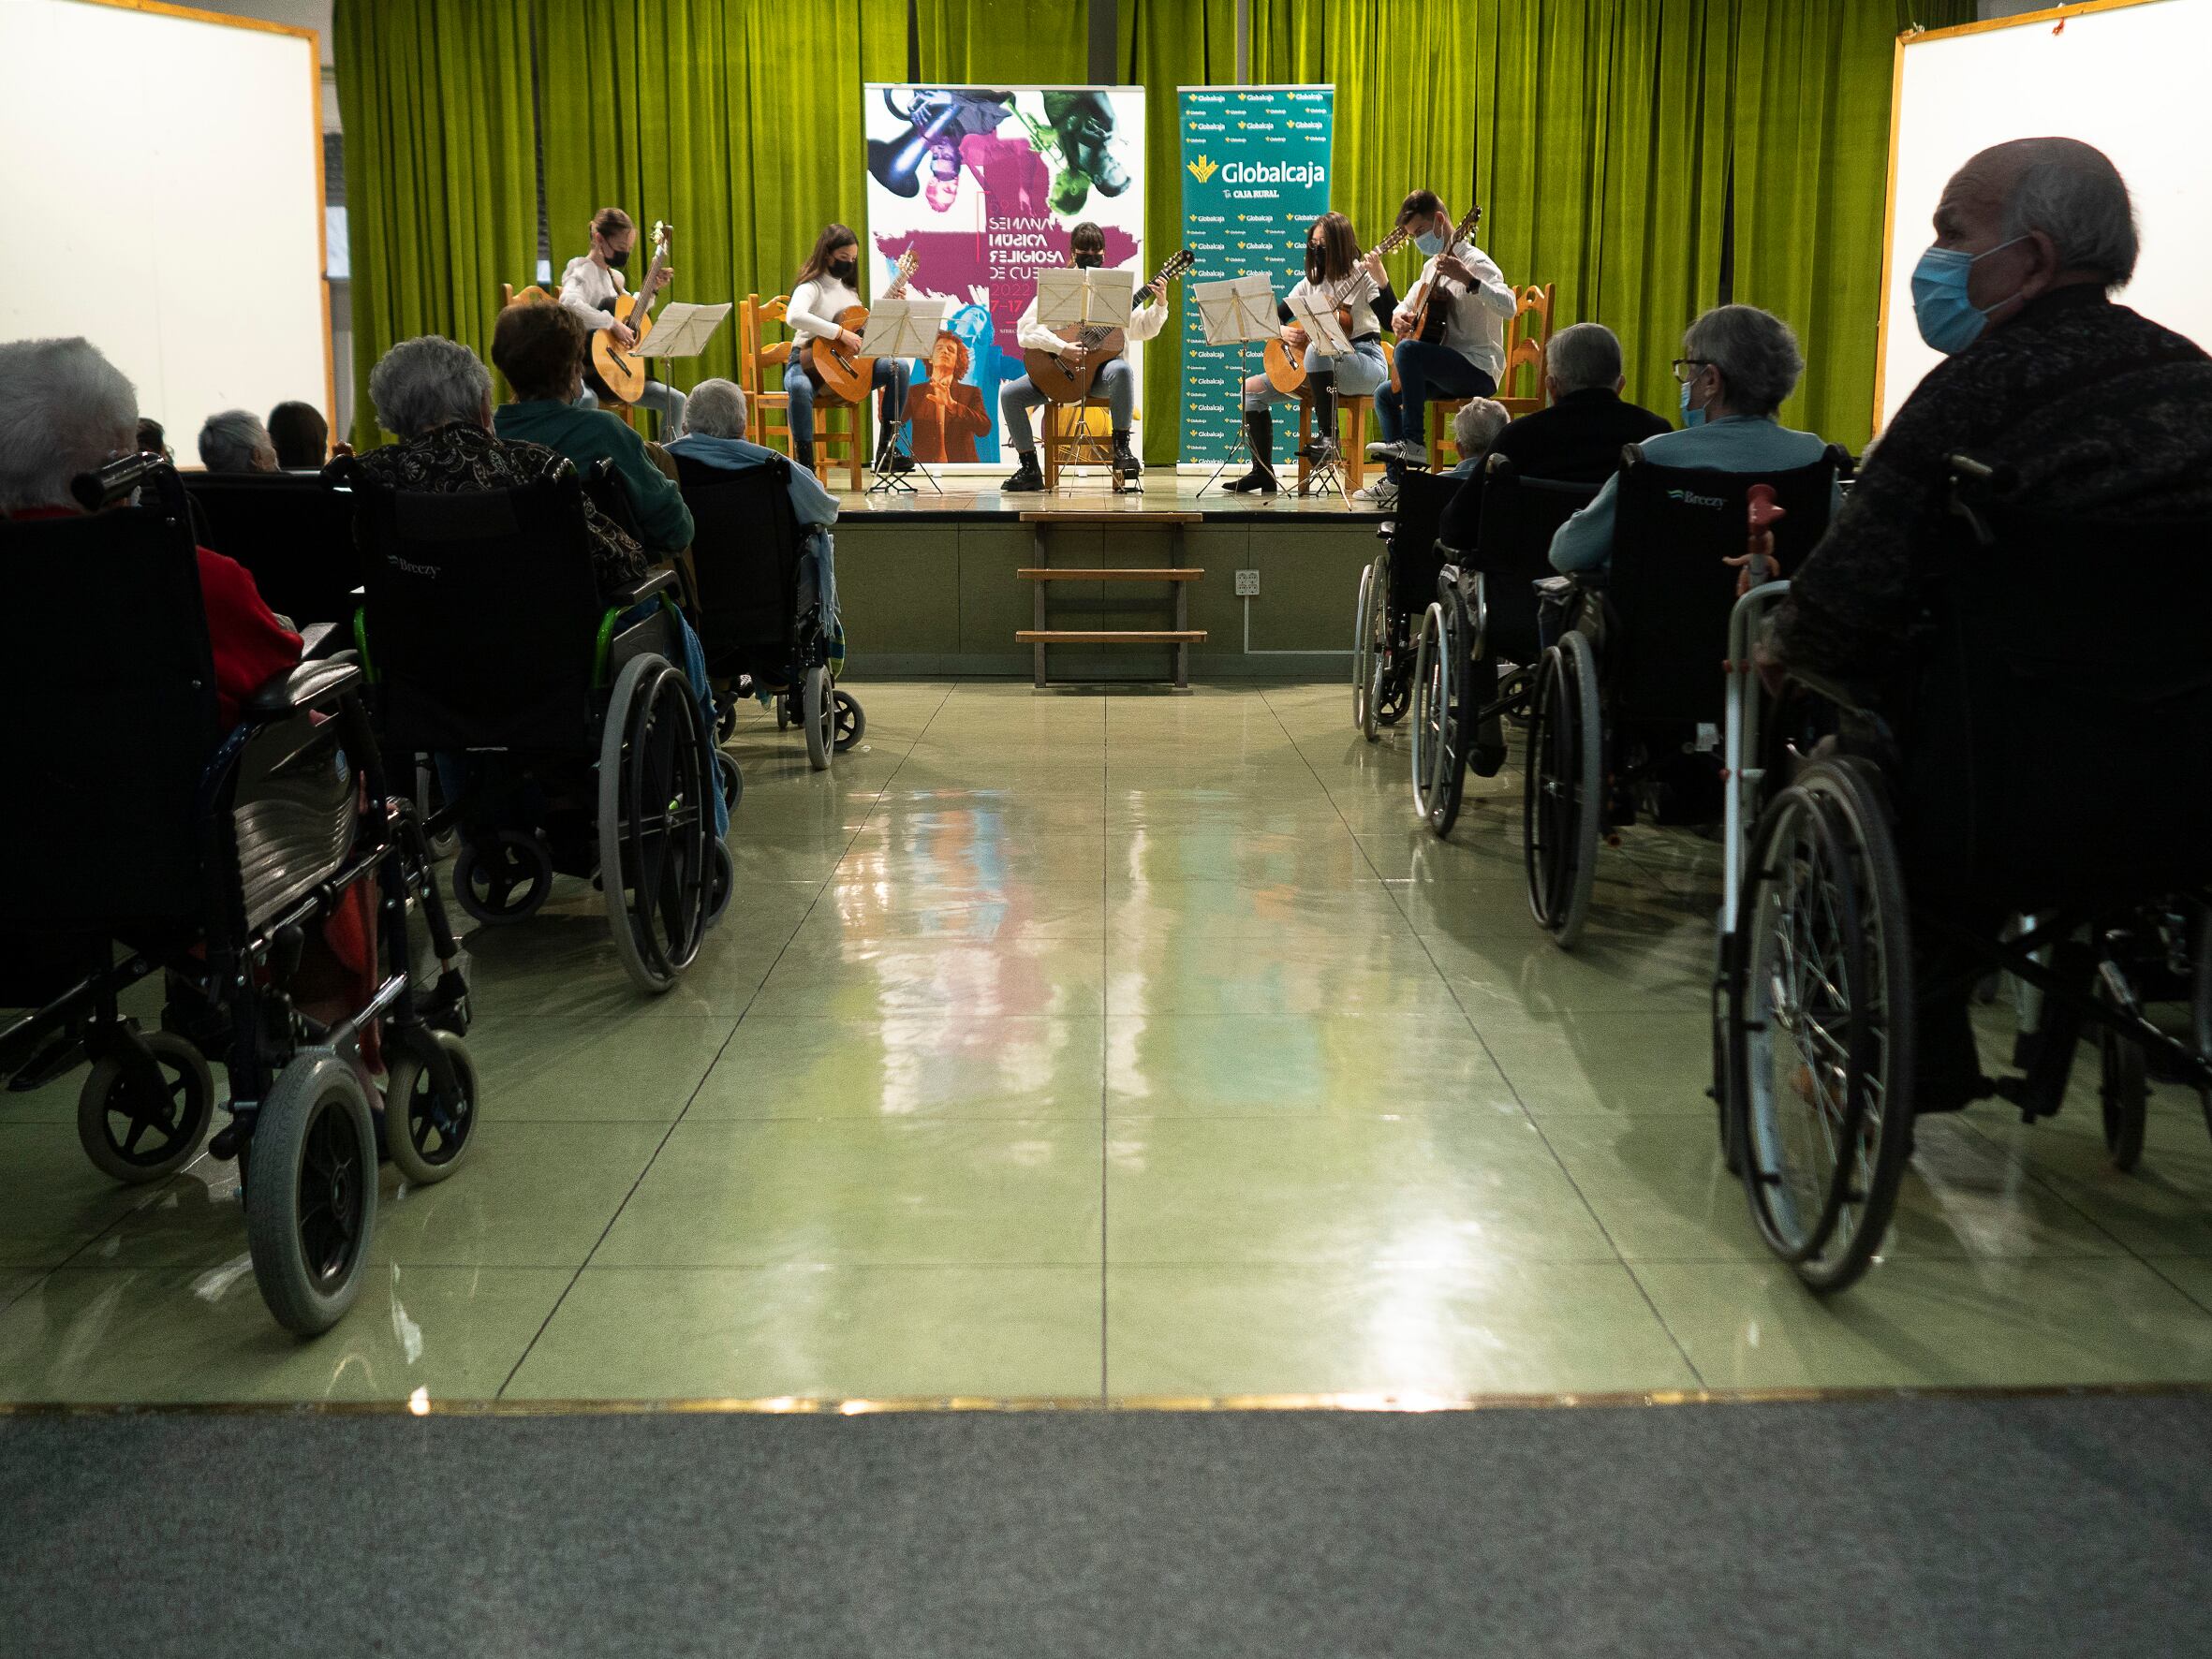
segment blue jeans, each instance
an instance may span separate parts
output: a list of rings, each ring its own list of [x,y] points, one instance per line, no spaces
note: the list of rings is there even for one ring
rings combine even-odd
[[[811,471],[814,464],[816,388],[795,355],[787,364],[783,385],[789,400],[788,421],[797,462]],[[879,432],[889,432],[901,425],[911,369],[907,360],[878,358],[873,363],[873,384],[881,389],[878,399]]]
[[[1007,439],[1022,455],[1034,455],[1037,441],[1030,420],[1030,412],[1047,401],[1025,374],[1007,384],[1000,392],[1000,416]],[[1127,359],[1116,357],[1100,367],[1095,377],[1091,395],[1103,397],[1108,401],[1111,431],[1127,433],[1131,427],[1135,397],[1134,374]]]
[[[1352,352],[1334,358],[1325,354],[1309,343],[1303,360],[1308,373],[1332,375],[1335,392],[1343,396],[1367,396],[1387,386],[1388,369],[1379,340],[1370,338],[1354,341]],[[1287,402],[1296,395],[1278,391],[1264,374],[1248,377],[1244,383],[1243,408],[1254,413],[1272,404]]]
[[[1377,395],[1379,423],[1386,441],[1426,444],[1426,404],[1431,395],[1464,398],[1490,397],[1496,392],[1496,382],[1490,375],[1449,345],[1408,340],[1398,345],[1394,359],[1401,390],[1394,392],[1386,388]],[[1393,477],[1402,476],[1403,463],[1394,459],[1386,464]]]
[[[649,381],[636,401],[635,407],[656,411],[660,418],[660,438],[663,442],[681,434],[687,397],[681,390],[658,381]],[[587,383],[578,402],[578,406],[588,409],[601,407],[600,402]]]

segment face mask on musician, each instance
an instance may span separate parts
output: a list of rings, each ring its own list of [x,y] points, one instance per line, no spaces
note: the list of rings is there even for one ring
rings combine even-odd
[[[1078,269],[1087,269],[1101,268],[1103,264],[1103,257],[1101,253],[1086,251],[1076,251],[1073,255],[1073,266]]]
[[[858,263],[857,255],[849,250],[833,256],[830,263],[830,270],[834,276],[848,285],[852,283],[857,275]]]
[[[1444,252],[1447,246],[1445,236],[1439,232],[1431,230],[1417,234],[1414,239],[1415,246],[1424,256],[1433,257]]]
[[[630,257],[630,249],[616,250],[611,249],[606,254],[606,262],[610,269],[620,271],[626,267]]]

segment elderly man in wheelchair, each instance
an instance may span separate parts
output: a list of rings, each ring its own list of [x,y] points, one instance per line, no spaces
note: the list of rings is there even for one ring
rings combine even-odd
[[[1948,354],[1893,418],[1840,519],[1791,581],[1763,584],[1740,601],[1731,640],[1729,855],[1716,1013],[1716,1087],[1725,1144],[1766,1241],[1817,1290],[1851,1284],[1879,1250],[1911,1147],[1913,1119],[1999,1094],[2031,1119],[2058,1109],[2084,1020],[2203,1091],[2212,1090],[2199,1033],[2180,1043],[2146,1019],[2126,947],[2144,908],[2195,910],[2212,874],[2212,635],[2156,621],[2212,612],[2212,360],[2193,345],[2105,298],[2133,270],[2134,234],[2125,186],[2102,154],[2068,139],[2005,144],[1973,158],[1947,186],[1915,304],[1924,336]],[[1969,1014],[1971,988],[1999,963],[2058,1011],[2018,1079],[1985,1080]],[[2106,1138],[2123,1166],[2140,1150],[2141,1108],[2106,1090]],[[1954,268],[1969,273],[1958,306],[1939,276]]]

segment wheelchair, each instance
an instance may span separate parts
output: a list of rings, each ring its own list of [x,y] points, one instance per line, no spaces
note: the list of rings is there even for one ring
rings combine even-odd
[[[1449,836],[1460,812],[1467,775],[1496,776],[1507,758],[1501,721],[1526,714],[1534,665],[1541,655],[1537,636],[1535,583],[1550,576],[1549,549],[1557,528],[1597,494],[1594,485],[1522,477],[1508,458],[1493,455],[1485,465],[1478,545],[1470,553],[1439,542],[1437,595],[1423,621],[1414,680],[1412,780],[1415,809],[1438,837]]]
[[[1706,793],[1717,795],[1724,687],[1713,666],[1723,659],[1736,576],[1722,561],[1743,553],[1750,492],[1761,487],[1782,508],[1776,551],[1791,558],[1808,551],[1826,530],[1835,486],[1850,460],[1836,446],[1807,466],[1758,475],[1659,467],[1631,444],[1616,477],[1615,549],[1611,572],[1556,577],[1542,584],[1541,603],[1556,620],[1540,627],[1549,637],[1531,685],[1523,801],[1524,865],[1531,914],[1560,948],[1572,947],[1586,922],[1600,843],[1646,814],[1660,822],[1708,821]]]
[[[1815,1291],[1836,1291],[1859,1279],[1881,1246],[1911,1147],[1921,1019],[1998,967],[2042,994],[2039,1031],[2013,1056],[2026,1070],[1993,1086],[2030,1122],[2058,1110],[2083,1031],[2098,1032],[2106,1146],[2124,1167],[2140,1153],[2145,1063],[2197,1089],[2212,1123],[2212,1002],[2201,903],[2212,867],[2212,797],[2197,785],[2212,756],[2212,649],[2195,627],[2167,631],[2157,652],[2146,651],[2142,595],[2154,594],[2160,613],[2193,619],[2212,604],[2212,572],[2202,557],[2212,525],[2071,521],[2016,503],[2009,477],[1961,455],[1951,460],[1954,537],[1920,583],[1907,667],[1875,697],[1793,670],[1780,703],[1767,706],[1747,661],[1756,628],[1789,584],[1766,583],[1739,602],[1732,634],[1728,761],[1732,771],[1715,1040],[1721,1144],[1766,1244]],[[2185,1039],[2146,1018],[2146,956],[2194,1005]],[[2130,547],[2129,580],[2083,581],[2085,550]],[[1998,936],[2005,915],[2028,918]]]
[[[1379,741],[1380,727],[1394,725],[1405,715],[1413,698],[1420,623],[1434,594],[1442,561],[1437,551],[1437,532],[1444,508],[1464,480],[1446,476],[1408,471],[1393,518],[1376,531],[1384,548],[1363,571],[1358,593],[1352,672],[1355,725],[1368,742]]]
[[[715,829],[709,791],[720,786],[712,737],[682,668],[676,574],[660,569],[609,603],[600,601],[592,564],[582,479],[572,465],[524,487],[447,494],[391,491],[356,462],[337,462],[329,474],[353,490],[364,549],[364,599],[355,623],[384,743],[395,752],[445,757],[465,773],[429,829],[458,829],[463,844],[451,874],[457,901],[487,926],[523,921],[546,903],[557,874],[590,880],[600,888],[612,937],[626,974],[648,995],[667,992],[691,962],[734,890],[734,862]]]
[[[726,470],[682,455],[674,456],[681,488],[695,523],[693,553],[698,591],[695,617],[713,680],[727,686],[718,736],[728,738],[744,698],[764,693],[774,701],[779,731],[796,724],[804,731],[811,769],[825,771],[865,734],[865,713],[858,699],[834,684],[842,661],[842,641],[822,624],[818,605],[803,605],[800,568],[806,546],[789,497],[789,462],[781,456],[745,471]]]
[[[353,535],[353,504],[348,491],[329,488],[317,475],[297,473],[233,474],[180,474],[199,524],[201,544],[234,560],[248,571],[266,604],[302,628],[317,624],[349,624],[356,607],[355,594],[361,584],[361,561]]]
[[[97,639],[73,629],[23,629],[0,660],[0,696],[21,716],[0,725],[0,768],[29,781],[0,823],[0,1000],[30,1009],[0,1031],[0,1074],[15,1091],[40,1087],[90,1061],[77,1112],[81,1145],[101,1172],[126,1184],[159,1182],[197,1159],[214,1115],[214,1057],[227,1064],[229,1120],[206,1150],[239,1164],[249,1257],[262,1297],[278,1324],[302,1336],[329,1329],[355,1301],[370,1254],[377,1206],[378,1143],[409,1182],[436,1182],[456,1171],[473,1140],[481,1097],[466,1045],[468,991],[411,806],[390,796],[361,698],[364,677],[352,661],[304,662],[249,697],[233,729],[221,730],[188,506],[175,474],[159,457],[141,454],[76,480],[88,517],[0,525],[0,575],[20,615],[61,617],[81,609],[94,583],[101,605]],[[333,1024],[309,1017],[302,964],[311,930],[366,910],[376,991]],[[143,1031],[118,1007],[125,988],[161,971],[191,1029]],[[419,904],[440,964],[435,991],[419,1002],[406,960],[409,904]],[[361,1045],[373,1030],[382,1044],[388,1079],[379,1093],[364,1081]]]

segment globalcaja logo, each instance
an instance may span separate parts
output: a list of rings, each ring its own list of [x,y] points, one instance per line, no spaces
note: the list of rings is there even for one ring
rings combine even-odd
[[[1187,165],[1187,169],[1202,184],[1209,181],[1218,169],[1218,165],[1211,160],[1207,155],[1202,153],[1197,159]]]
[[[1327,182],[1327,169],[1320,163],[1289,163],[1283,164],[1231,162],[1219,172],[1225,185],[1267,184],[1321,185]]]

